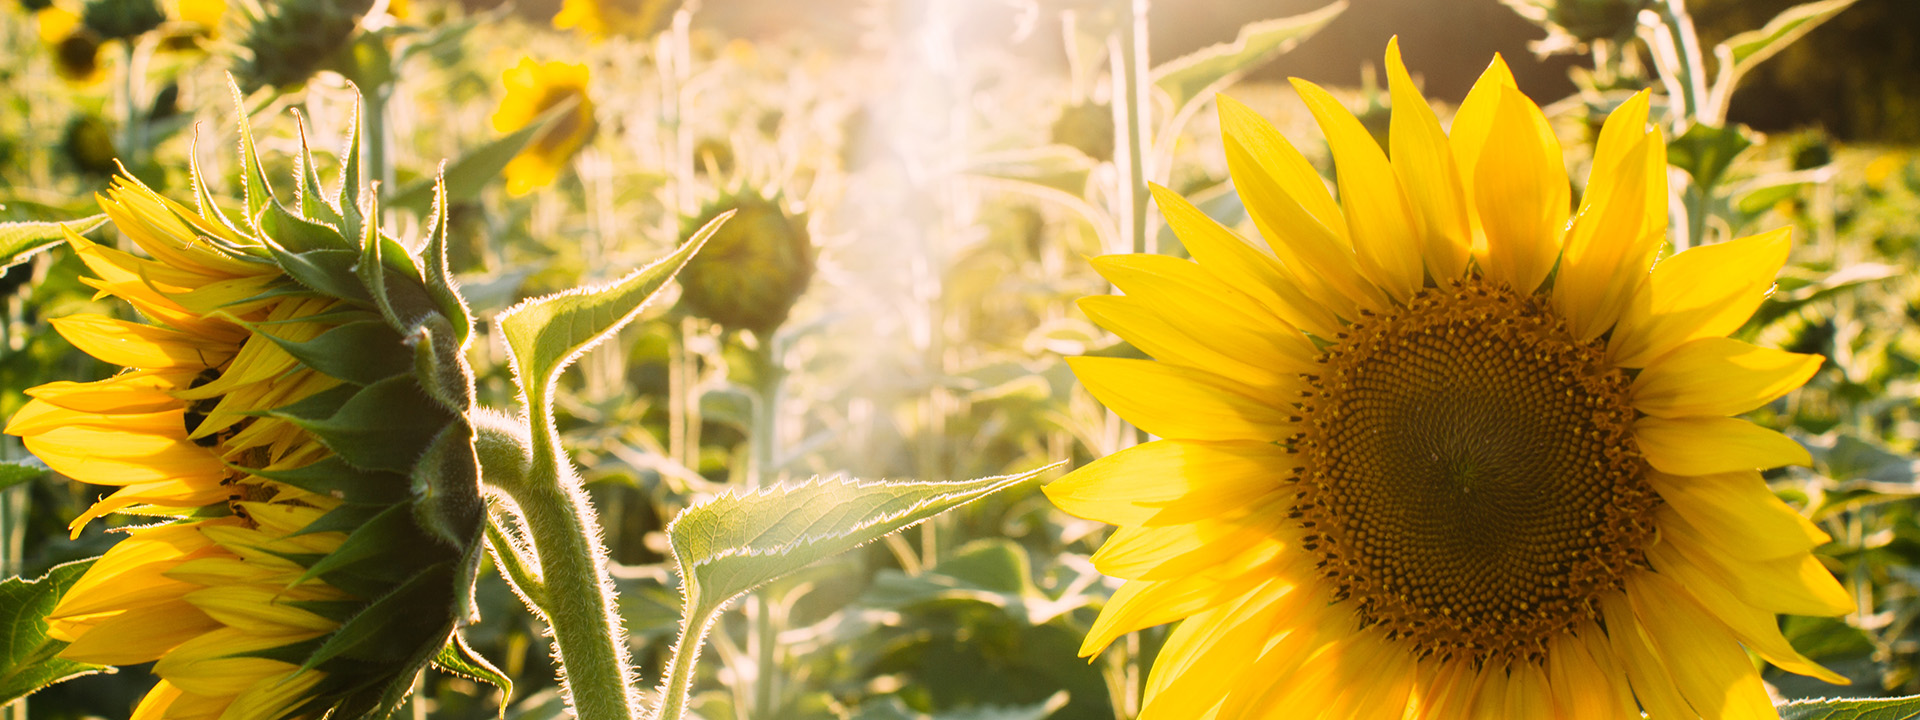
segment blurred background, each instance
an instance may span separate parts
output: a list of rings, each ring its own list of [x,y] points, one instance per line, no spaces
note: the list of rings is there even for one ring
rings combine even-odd
[[[1660,39],[1685,20],[1717,80],[1716,44],[1758,42],[1767,50],[1721,87],[1721,106],[1655,100],[1674,146],[1675,240],[1681,247],[1791,225],[1797,245],[1778,289],[1741,336],[1829,360],[1812,383],[1755,415],[1813,448],[1817,465],[1770,474],[1774,488],[1836,538],[1820,555],[1861,599],[1853,616],[1782,620],[1796,647],[1856,681],[1846,689],[1768,671],[1781,697],[1920,693],[1920,464],[1920,382],[1920,4],[1907,0],[1690,0],[1159,0],[527,0],[511,4],[393,0],[0,0],[0,221],[86,217],[116,167],[185,202],[195,161],[218,195],[237,196],[235,105],[250,114],[272,177],[292,177],[302,117],[324,172],[335,172],[359,91],[390,233],[418,238],[427,216],[431,175],[448,163],[453,266],[480,319],[523,299],[621,275],[663,253],[721,210],[739,210],[664,302],[565,376],[561,424],[602,516],[641,675],[656,682],[680,615],[662,528],[681,507],[727,488],[820,474],[953,480],[1021,471],[1063,458],[1078,465],[1141,439],[1076,387],[1063,356],[1141,354],[1090,323],[1073,300],[1110,291],[1082,256],[1139,250],[1184,255],[1143,196],[1145,180],[1183,192],[1217,220],[1253,232],[1228,180],[1210,98],[1223,90],[1263,113],[1327,174],[1326,145],[1285,79],[1295,75],[1328,86],[1383,139],[1389,111],[1380,63],[1392,35],[1443,120],[1497,51],[1557,125],[1578,196],[1600,117],[1638,89],[1669,92]],[[1085,630],[1115,586],[1086,560],[1107,530],[1057,512],[1028,485],[807,570],[723,619],[696,684],[698,714],[713,720],[783,718],[1131,718],[1165,628],[1136,633],[1089,660],[1075,657]],[[111,371],[65,344],[44,320],[84,310],[132,316],[78,282],[79,261],[59,247],[8,268],[1,279],[0,414],[18,410],[22,389],[53,380],[93,380]],[[483,574],[469,643],[514,679],[513,695],[432,670],[406,711],[418,718],[543,720],[563,715],[541,630],[499,579]],[[118,537],[98,522],[70,542],[65,527],[101,491],[54,477],[0,491],[0,574],[35,577],[57,562],[98,554]],[[124,717],[152,679],[138,667],[68,682],[7,708],[14,718]],[[483,403],[504,409],[514,402],[501,347],[490,339],[473,344]],[[775,626],[774,644],[747,628]]]

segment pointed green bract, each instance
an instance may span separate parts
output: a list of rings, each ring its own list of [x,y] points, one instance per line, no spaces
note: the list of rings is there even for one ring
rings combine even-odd
[[[26,261],[35,255],[65,241],[65,228],[79,234],[90,232],[108,221],[104,214],[63,222],[0,222],[0,270]]]
[[[1920,720],[1920,695],[1897,698],[1830,700],[1803,700],[1790,702],[1777,707],[1783,720]]]
[[[529,400],[529,412],[546,414],[547,394],[559,372],[586,350],[630,322],[729,217],[729,213],[709,223],[672,254],[607,285],[577,289],[522,302],[502,313],[495,322],[504,338],[521,385]]]
[[[505,674],[468,645],[460,634],[456,633],[452,640],[433,660],[434,665],[445,671],[491,685],[501,690],[503,700],[499,703],[500,715],[504,719],[507,707],[512,698],[513,683]]]
[[[16,577],[0,580],[0,705],[52,684],[99,671],[102,667],[55,657],[68,644],[48,637],[45,617],[92,563],[93,559],[58,565],[39,580],[29,581]]]

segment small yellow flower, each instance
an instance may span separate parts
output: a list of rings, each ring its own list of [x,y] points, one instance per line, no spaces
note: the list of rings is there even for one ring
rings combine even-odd
[[[1809,551],[1828,537],[1769,491],[1758,470],[1809,461],[1807,450],[1781,434],[1737,418],[1806,382],[1823,360],[1728,339],[1767,295],[1789,252],[1785,230],[1687,250],[1654,264],[1667,229],[1665,141],[1648,123],[1648,94],[1635,95],[1604,123],[1587,189],[1573,213],[1560,147],[1542,114],[1496,57],[1444,132],[1389,43],[1390,156],[1331,94],[1303,80],[1294,83],[1326,134],[1338,172],[1338,202],[1313,168],[1276,129],[1244,106],[1222,97],[1219,108],[1231,175],[1266,243],[1244,240],[1165,188],[1153,188],[1161,209],[1197,262],[1152,254],[1096,257],[1094,266],[1127,294],[1082,299],[1089,316],[1158,359],[1072,358],[1074,373],[1110,409],[1161,439],[1104,457],[1045,488],[1067,512],[1120,526],[1092,558],[1097,569],[1127,581],[1101,612],[1081,651],[1092,655],[1126,632],[1178,620],[1152,668],[1141,718],[1640,718],[1774,718],[1751,652],[1784,670],[1844,683],[1794,650],[1778,630],[1774,614],[1837,615],[1854,609],[1849,595]]]
[[[601,40],[618,35],[639,38],[650,37],[664,27],[683,0],[563,0],[560,12],[552,19],[553,28],[562,30],[574,29],[596,40]]]
[[[587,94],[589,74],[586,65],[552,61],[541,63],[527,57],[502,74],[506,94],[491,121],[499,132],[510,132],[522,128],[552,108],[571,99],[578,99],[575,105],[509,162],[504,171],[508,193],[521,196],[552,183],[560,171],[592,137],[597,128],[593,105]]]

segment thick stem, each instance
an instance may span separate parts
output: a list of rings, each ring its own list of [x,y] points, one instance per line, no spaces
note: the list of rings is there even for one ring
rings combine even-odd
[[[369,183],[378,182],[390,192],[394,187],[390,157],[391,136],[387,121],[393,89],[393,83],[382,83],[374,86],[365,98],[365,129],[363,134],[366,149],[365,180]]]
[[[1148,136],[1146,115],[1150,108],[1147,87],[1146,57],[1148,0],[1131,0],[1129,20],[1116,30],[1109,44],[1111,56],[1116,147],[1115,160],[1125,185],[1116,196],[1122,206],[1115,214],[1123,226],[1121,235],[1131,239],[1131,253],[1152,253],[1152,242],[1147,232],[1148,170],[1145,166]]]
[[[528,393],[530,422],[520,428],[499,428],[500,420],[477,421],[479,454],[486,482],[506,492],[520,509],[540,567],[541,602],[533,608],[551,630],[564,687],[579,720],[637,720],[638,699],[630,680],[626,635],[614,612],[614,599],[599,527],[591,504],[561,450],[544,394]],[[530,452],[513,453],[508,444],[523,441]]]

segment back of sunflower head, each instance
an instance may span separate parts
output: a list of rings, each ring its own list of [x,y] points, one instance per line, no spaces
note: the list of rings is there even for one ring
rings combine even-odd
[[[428,236],[416,249],[381,231],[375,194],[360,181],[360,143],[349,129],[338,184],[326,192],[302,130],[294,199],[285,203],[266,182],[243,109],[239,114],[244,196],[232,204],[216,198],[195,166],[191,208],[124,177],[99,199],[109,218],[147,257],[67,237],[92,274],[83,281],[131,303],[148,323],[81,315],[52,321],[81,350],[126,369],[105,381],[41,385],[6,428],[53,469],[82,482],[121,486],[74,522],[74,529],[114,511],[161,517],[166,521],[139,527],[85,571],[48,615],[49,634],[68,643],[62,657],[99,666],[152,662],[160,681],[134,714],[142,718],[217,716],[248,719],[382,716],[397,706],[426,662],[481,668],[451,633],[469,607],[483,519],[474,442],[472,372],[464,360],[471,320],[446,268],[444,188]]]

